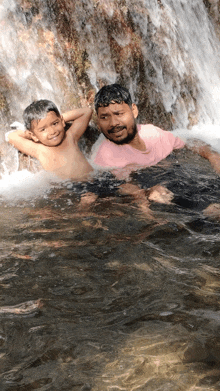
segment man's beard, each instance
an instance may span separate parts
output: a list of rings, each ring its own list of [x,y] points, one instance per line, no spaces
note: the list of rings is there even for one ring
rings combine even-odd
[[[121,145],[128,144],[133,140],[136,135],[138,130],[137,131],[137,126],[135,122],[132,128],[132,133],[128,134],[127,137],[122,140],[118,140],[120,141],[110,139],[109,137],[105,135],[105,137],[109,139],[111,141],[118,145]],[[112,130],[113,133],[114,129],[121,129],[119,128],[123,129],[125,127],[119,127],[121,126],[114,128]]]

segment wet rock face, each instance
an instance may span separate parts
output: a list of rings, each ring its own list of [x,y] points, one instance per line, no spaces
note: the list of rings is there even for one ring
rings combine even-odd
[[[214,23],[215,28],[218,38],[220,38],[220,1],[218,0],[204,0],[204,3],[212,20]]]
[[[103,0],[76,1],[64,0],[14,0],[3,7],[3,16],[0,24],[3,44],[1,49],[4,55],[2,63],[3,77],[7,79],[10,86],[7,90],[0,84],[1,103],[6,101],[7,109],[6,125],[9,120],[22,120],[22,113],[25,107],[35,99],[47,98],[52,100],[63,110],[86,104],[92,105],[95,93],[102,85],[118,82],[130,89],[133,100],[138,104],[140,115],[139,122],[151,122],[166,129],[196,124],[199,118],[198,99],[200,93],[198,85],[199,79],[198,72],[194,67],[195,62],[188,51],[186,40],[183,34],[188,28],[185,24],[188,19],[187,8],[182,7],[180,1],[167,0],[163,1],[111,0],[107,3]],[[206,24],[207,16],[202,0],[197,0],[197,6],[189,10],[189,15],[201,25]],[[215,3],[207,0],[206,4],[210,11],[215,9]],[[191,27],[193,20],[188,20]],[[181,31],[181,22],[184,27]],[[179,23],[180,16],[183,20]]]
[[[206,7],[207,8],[210,15],[215,21],[218,21],[219,17],[220,5],[220,1],[218,0],[204,0],[204,3]]]

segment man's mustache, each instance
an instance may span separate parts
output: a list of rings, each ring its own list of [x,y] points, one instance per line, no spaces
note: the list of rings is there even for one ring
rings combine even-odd
[[[112,127],[108,132],[109,134],[114,133],[115,133],[124,129],[126,129],[126,126],[114,126],[116,127]]]

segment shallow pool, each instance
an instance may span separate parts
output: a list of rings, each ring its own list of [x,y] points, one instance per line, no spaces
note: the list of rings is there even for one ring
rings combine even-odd
[[[155,167],[148,168],[132,174],[133,182],[144,189],[162,182],[175,194],[172,205],[150,204],[150,214],[139,206],[131,196],[118,194],[118,182],[112,179],[105,180],[97,178],[95,183],[99,197],[89,205],[82,204],[82,194],[86,192],[86,186],[68,183],[61,183],[42,194],[12,202],[2,197],[0,207],[1,244],[0,263],[0,347],[0,387],[1,391],[61,391],[119,391],[153,391],[220,390],[220,221],[205,216],[203,211],[211,203],[219,202],[220,178],[212,170],[206,161],[188,152],[178,152]]]

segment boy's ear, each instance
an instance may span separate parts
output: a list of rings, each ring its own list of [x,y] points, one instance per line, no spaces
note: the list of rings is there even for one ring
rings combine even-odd
[[[138,114],[138,106],[137,108],[136,104],[133,103],[132,106],[132,111],[134,118],[137,118]]]
[[[29,130],[26,130],[25,133],[25,137],[35,142],[38,142],[39,140],[35,134]]]

